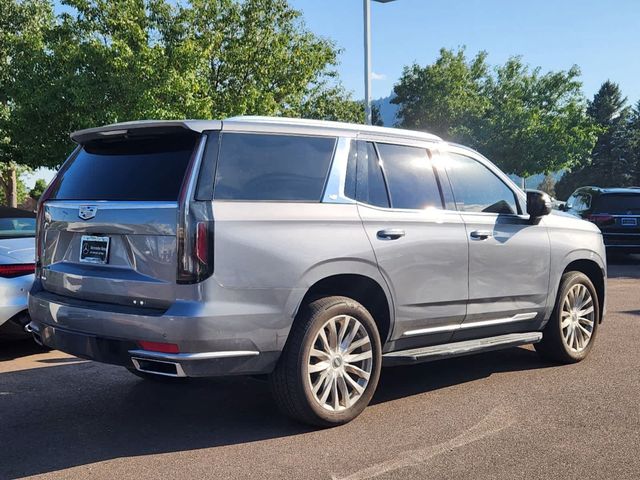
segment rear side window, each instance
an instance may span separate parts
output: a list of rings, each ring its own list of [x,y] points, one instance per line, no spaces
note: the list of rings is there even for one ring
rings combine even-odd
[[[373,144],[366,142],[358,142],[357,183],[357,201],[371,205],[386,208],[390,206],[387,192],[385,182],[378,157]]]
[[[575,193],[567,200],[567,208],[568,208],[577,212],[582,212],[588,210],[591,206],[591,195],[587,193]]]
[[[161,137],[91,143],[84,146],[66,170],[62,173],[52,198],[62,200],[119,200],[142,201],[176,201],[192,154],[198,137],[194,135],[166,135]]]
[[[320,201],[336,143],[336,138],[281,135],[223,133],[222,137],[214,190],[215,199],[235,200],[294,201]]]
[[[459,211],[468,212],[478,212],[502,214],[517,214],[518,210],[514,192],[500,179],[484,165],[473,159],[459,154],[450,154],[447,169],[453,192],[456,205]]]
[[[442,208],[442,201],[436,177],[430,159],[426,150],[422,148],[387,144],[377,144],[387,182],[393,208],[406,209],[423,209],[429,207]]]
[[[632,194],[605,194],[600,196],[594,206],[594,213],[606,213],[616,215],[640,215],[640,193],[636,195]]]

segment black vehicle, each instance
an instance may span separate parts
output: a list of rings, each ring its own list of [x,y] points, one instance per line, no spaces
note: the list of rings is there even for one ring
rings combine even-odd
[[[625,253],[640,253],[640,187],[616,188],[604,188],[589,186],[579,188],[569,197],[563,210],[587,220],[597,225],[602,231],[606,248],[610,251]]]

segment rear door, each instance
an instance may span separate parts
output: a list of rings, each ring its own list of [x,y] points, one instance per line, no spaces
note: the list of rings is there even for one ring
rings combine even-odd
[[[464,317],[466,310],[468,279],[468,249],[464,224],[458,212],[445,209],[431,158],[433,153],[422,147],[359,141],[357,176],[357,195],[359,212],[376,256],[380,270],[387,280],[395,303],[395,323],[392,349],[447,342]]]
[[[469,244],[469,298],[466,318],[453,340],[460,340],[508,332],[525,331],[540,322],[546,303],[549,288],[550,242],[544,220],[534,225],[524,213],[525,203],[500,175],[478,159],[456,151],[448,154],[445,163],[455,203],[464,221]]]
[[[192,132],[178,133],[96,141],[82,146],[57,177],[49,197],[44,204],[43,247],[41,258],[43,288],[52,293],[75,299],[142,307],[165,308],[175,299],[177,263],[177,243],[176,238],[179,194],[201,136]]]

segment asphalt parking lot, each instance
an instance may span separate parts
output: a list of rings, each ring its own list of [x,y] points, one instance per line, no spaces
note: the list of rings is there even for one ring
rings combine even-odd
[[[0,345],[0,478],[121,479],[167,478],[312,479],[514,478],[637,479],[640,473],[640,257],[616,260],[609,266],[608,315],[600,330],[594,350],[584,363],[559,367],[541,361],[529,347],[514,349],[422,365],[384,370],[373,404],[350,425],[318,432],[291,422],[278,413],[265,383],[251,379],[200,380],[182,385],[165,385],[142,381],[120,368],[80,360],[58,352],[42,353],[28,342]]]

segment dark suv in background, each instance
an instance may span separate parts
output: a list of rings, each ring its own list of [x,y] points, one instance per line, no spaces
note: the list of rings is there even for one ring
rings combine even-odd
[[[564,210],[579,217],[590,221],[598,226],[602,232],[605,245],[608,250],[623,253],[640,253],[640,187],[618,188],[604,188],[590,186],[577,189],[568,199]]]

